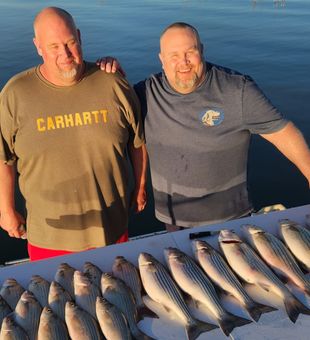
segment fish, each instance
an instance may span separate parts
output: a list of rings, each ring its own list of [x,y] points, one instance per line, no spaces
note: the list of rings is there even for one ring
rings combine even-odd
[[[61,263],[58,268],[55,274],[54,280],[66,289],[73,299],[74,299],[74,292],[73,277],[75,269],[68,264],[66,263]]]
[[[238,276],[248,283],[256,285],[269,292],[270,291],[279,296],[283,301],[287,315],[292,322],[295,323],[300,313],[308,314],[308,309],[296,298],[292,294],[288,289],[272,271],[254,251],[251,247],[241,240],[237,234],[228,230],[222,230],[219,235],[219,240],[220,246],[229,264]]]
[[[280,219],[279,222],[280,229],[280,233],[286,245],[296,258],[302,265],[305,270],[309,272],[310,270],[310,230],[291,220],[287,219]]]
[[[65,290],[60,284],[55,281],[52,281],[50,285],[49,293],[48,298],[48,304],[49,306],[56,315],[64,321],[65,321],[65,305],[67,301],[71,301],[73,300],[71,296],[68,291]]]
[[[248,232],[248,236],[254,246],[255,249],[258,253],[263,259],[274,271],[281,279],[283,278],[292,282],[308,295],[310,295],[310,282],[308,281],[299,267],[293,256],[290,252],[285,246],[277,237],[270,233],[265,231],[257,226],[251,225],[243,225],[242,229],[244,229]]]
[[[263,311],[268,311],[273,310],[273,308],[259,304],[252,299],[248,294],[234,273],[223,258],[219,252],[214,249],[211,245],[204,241],[200,240],[192,240],[192,248],[194,256],[204,271],[215,285],[216,285],[238,300],[248,313],[251,318],[256,322],[258,321]]]
[[[9,278],[4,281],[0,290],[0,294],[9,305],[12,310],[14,310],[21,296],[25,290],[14,278]]]
[[[12,310],[8,304],[0,294],[0,327],[2,322],[2,321],[6,316],[12,312]]]
[[[97,322],[90,314],[73,302],[67,301],[65,308],[65,319],[69,334],[70,338],[73,340],[100,340],[104,338]]]
[[[46,306],[45,306],[42,311],[40,318],[38,332],[37,340],[69,340],[69,336],[68,331],[66,325],[63,320],[60,319],[57,315],[53,313],[52,309]]]
[[[153,318],[158,318],[157,314],[151,310],[144,304],[142,296],[142,285],[139,272],[137,268],[129,261],[125,257],[121,256],[117,256],[114,261],[112,267],[112,272],[114,276],[124,281],[131,289],[134,295],[139,315],[144,318],[145,316]]]
[[[237,325],[243,325],[251,322],[252,321],[235,316],[224,309],[216,292],[214,287],[209,279],[192,258],[177,248],[169,247],[164,249],[164,253],[166,262],[175,281],[181,289],[195,300],[208,307],[208,308],[215,317],[221,329],[227,337]]]
[[[18,324],[20,326],[25,330],[30,340],[35,340],[37,336],[37,333],[39,325],[39,321],[42,308],[40,304],[32,293],[26,290],[24,291],[17,304],[14,312],[14,316],[15,320]]]
[[[96,319],[97,318],[96,313],[96,300],[97,296],[101,296],[101,292],[99,287],[91,282],[89,278],[77,269],[74,273],[74,286],[75,300],[76,304],[82,308],[86,311]]]
[[[150,254],[145,252],[139,253],[138,261],[142,283],[147,293],[151,299],[160,304],[168,310],[174,312],[179,318],[185,328],[187,339],[190,340],[196,339],[201,333],[209,331],[218,327],[215,325],[206,323],[194,318],[185,302],[181,292],[179,288],[172,278],[163,264],[162,264]]]
[[[121,312],[125,315],[131,332],[134,337],[138,339],[153,339],[144,333],[138,328],[137,323],[142,319],[138,312],[134,296],[131,290],[121,279],[114,277],[108,273],[103,273],[101,279],[101,286],[102,296],[112,304],[119,308]]]
[[[107,340],[130,340],[132,339],[129,327],[126,318],[122,312],[114,305],[109,302],[109,301],[102,297],[97,297],[96,302],[96,312],[98,321],[102,331],[104,335]]]
[[[90,262],[85,262],[83,268],[83,272],[90,280],[92,282],[98,286],[99,288],[100,286],[100,284],[102,272],[100,268]]]
[[[42,307],[47,306],[48,306],[48,297],[50,285],[50,282],[49,282],[39,275],[33,275],[30,280],[28,287],[28,291],[29,291],[34,294],[34,295],[41,305]]]
[[[3,319],[1,327],[0,336],[0,340],[29,340],[29,338],[26,333],[16,322],[13,315],[8,315]]]

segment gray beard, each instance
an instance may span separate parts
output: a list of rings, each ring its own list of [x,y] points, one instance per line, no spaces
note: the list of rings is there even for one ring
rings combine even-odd
[[[198,80],[198,76],[195,74],[192,79],[185,82],[181,80],[177,77],[176,78],[176,83],[180,88],[185,89],[189,89],[193,88],[196,84]]]
[[[75,68],[71,69],[73,70],[67,71],[61,71],[61,75],[62,73],[63,78],[67,79],[71,79],[76,77],[75,76],[77,75],[77,69]]]

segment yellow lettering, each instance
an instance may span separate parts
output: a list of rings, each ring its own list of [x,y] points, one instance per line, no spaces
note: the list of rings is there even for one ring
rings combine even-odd
[[[43,118],[38,118],[37,121],[37,127],[38,131],[42,132],[45,131],[46,131],[46,127],[44,126],[44,122],[45,122]]]
[[[55,129],[55,125],[53,121],[52,117],[47,117],[47,128],[48,130]]]
[[[57,115],[56,117],[55,115],[55,119],[56,127],[59,128],[64,128],[65,126],[63,116],[59,115]]]
[[[66,128],[67,127],[71,127],[69,126],[73,127],[74,125],[73,115],[71,114],[67,115],[64,115],[64,120]]]
[[[102,113],[103,118],[103,122],[106,123],[107,121],[107,115],[108,111],[106,110],[100,110],[101,115]]]
[[[75,113],[75,126],[82,125],[83,125],[83,123],[81,117],[79,113]]]
[[[84,124],[92,124],[91,113],[89,112],[84,112],[82,113],[83,115],[83,120]]]
[[[99,119],[98,114],[99,116],[99,111],[91,111],[91,115],[92,113],[95,117],[95,122],[98,123],[99,123]]]

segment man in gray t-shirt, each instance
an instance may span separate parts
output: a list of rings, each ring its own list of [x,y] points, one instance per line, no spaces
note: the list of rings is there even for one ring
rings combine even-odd
[[[174,23],[165,29],[160,40],[160,58],[164,72],[154,75],[136,85],[135,89],[140,99],[145,120],[145,132],[150,164],[155,203],[156,217],[166,224],[168,231],[177,230],[181,227],[191,227],[224,221],[247,215],[252,209],[247,190],[247,158],[251,134],[258,134],[273,144],[300,169],[309,182],[310,178],[310,155],[309,150],[299,130],[290,122],[285,119],[269,101],[251,78],[228,69],[214,65],[204,61],[202,47],[198,33],[194,27],[184,23]]]

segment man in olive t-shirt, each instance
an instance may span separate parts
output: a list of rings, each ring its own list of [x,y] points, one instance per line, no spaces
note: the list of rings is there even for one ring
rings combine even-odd
[[[128,164],[126,156],[127,147],[136,181],[133,197],[137,212],[143,210],[146,202],[145,186],[146,166],[146,152],[138,102],[134,92],[125,79],[118,74],[107,74],[98,70],[98,66],[83,61],[79,32],[70,14],[59,8],[50,7],[43,10],[38,14],[34,22],[35,37],[34,42],[39,55],[43,57],[43,64],[23,72],[12,78],[2,90],[0,99],[1,129],[0,156],[2,161],[0,167],[0,225],[12,237],[21,237],[23,232],[19,225],[24,224],[24,218],[16,212],[14,205],[14,169],[12,165],[17,164],[20,188],[26,202],[27,214],[27,236],[30,246],[58,251],[79,251],[114,243],[126,233],[128,218]]]

